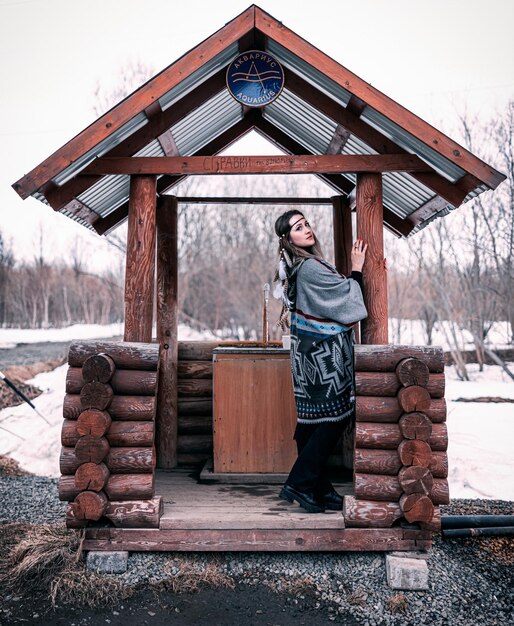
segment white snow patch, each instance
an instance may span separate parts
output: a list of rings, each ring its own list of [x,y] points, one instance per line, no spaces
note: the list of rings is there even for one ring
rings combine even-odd
[[[0,346],[5,348],[7,344],[11,347],[17,344],[24,343],[59,342],[96,338],[105,338],[123,335],[123,323],[109,324],[111,325],[87,324],[78,324],[61,328],[39,329],[0,328]]]
[[[64,328],[40,329],[0,328],[0,349],[8,349],[13,348],[18,344],[24,344],[48,342],[62,342],[78,340],[99,339],[123,336],[124,328],[121,322],[108,325],[86,324],[78,324]],[[209,331],[198,332],[183,324],[178,324],[178,340],[207,340],[216,339],[216,335]],[[153,330],[153,336],[156,337],[155,324]]]

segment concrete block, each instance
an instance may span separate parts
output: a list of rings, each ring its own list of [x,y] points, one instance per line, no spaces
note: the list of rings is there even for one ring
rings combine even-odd
[[[386,557],[386,570],[387,582],[392,589],[416,590],[424,590],[428,589],[428,567],[424,558],[408,558],[388,555]]]
[[[128,551],[89,551],[87,555],[86,567],[88,571],[92,571],[100,573],[122,573],[127,570],[128,556]]]
[[[420,550],[416,551],[392,551],[387,553],[391,556],[404,558],[429,559],[429,552],[425,550],[426,551]]]

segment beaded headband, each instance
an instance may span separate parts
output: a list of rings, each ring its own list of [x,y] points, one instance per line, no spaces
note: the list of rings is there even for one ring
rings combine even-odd
[[[303,215],[300,219],[295,222],[288,228],[288,233],[294,226],[294,225],[303,219],[304,219],[304,217]],[[279,238],[280,239],[286,236],[286,234],[282,234]]]

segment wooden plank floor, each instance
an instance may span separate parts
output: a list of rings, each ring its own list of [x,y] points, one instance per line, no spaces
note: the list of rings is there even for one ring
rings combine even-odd
[[[431,533],[410,527],[376,528],[345,528],[342,511],[330,511],[318,514],[308,514],[295,503],[289,503],[278,498],[280,484],[253,484],[199,483],[192,469],[157,470],[155,494],[164,498],[164,512],[158,529],[133,529],[97,527],[87,528],[82,550],[171,551],[175,552],[206,551],[212,552],[253,551],[260,552],[283,551],[358,551],[424,550],[432,547]],[[353,494],[352,482],[341,483],[333,482],[340,495]]]
[[[163,496],[164,512],[160,522],[160,529],[344,529],[344,519],[341,511],[330,511],[314,514],[305,512],[297,503],[290,503],[279,498],[280,485],[256,484],[199,484],[190,472],[182,470],[158,471],[156,475],[156,494]],[[333,485],[341,495],[352,493],[352,483],[337,484]]]

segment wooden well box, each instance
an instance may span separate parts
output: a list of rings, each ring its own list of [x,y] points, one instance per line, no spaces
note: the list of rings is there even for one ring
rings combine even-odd
[[[296,424],[296,412],[292,386],[289,350],[281,348],[220,347],[213,350],[213,451],[214,473],[288,473],[297,456],[293,435]]]

